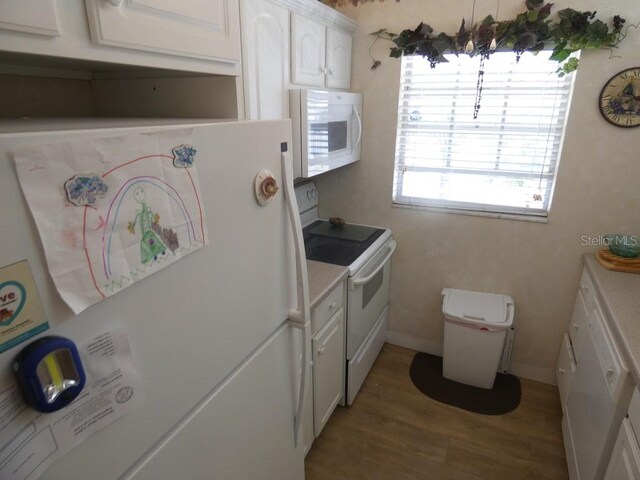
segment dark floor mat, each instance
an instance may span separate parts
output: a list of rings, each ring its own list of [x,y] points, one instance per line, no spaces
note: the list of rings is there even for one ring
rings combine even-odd
[[[440,402],[480,414],[493,415],[505,414],[517,408],[521,398],[521,386],[518,377],[508,374],[497,374],[493,389],[488,390],[463,384],[442,377],[442,358],[437,356],[420,352],[415,355],[410,368],[410,377],[414,385],[423,393],[431,398]]]

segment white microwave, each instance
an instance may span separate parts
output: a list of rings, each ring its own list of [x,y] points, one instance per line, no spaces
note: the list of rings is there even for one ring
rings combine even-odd
[[[290,112],[293,130],[293,157],[295,178],[308,178],[360,160],[361,154],[362,126],[362,94],[344,92],[296,89],[290,91]]]

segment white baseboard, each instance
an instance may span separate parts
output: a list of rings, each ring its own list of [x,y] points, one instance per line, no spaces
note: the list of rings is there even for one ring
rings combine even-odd
[[[432,341],[427,339],[416,337],[406,334],[389,331],[387,333],[387,343],[388,343],[413,350],[427,353],[438,356],[442,356],[443,352],[443,348],[442,343]]]
[[[555,373],[555,369],[543,368],[511,362],[509,366],[509,372],[516,376],[552,385],[557,385],[557,381]]]
[[[428,353],[433,355],[442,356],[443,352],[443,348],[442,343],[393,331],[387,331],[387,343],[417,351]],[[509,372],[516,376],[552,385],[556,385],[557,383],[554,369],[543,368],[511,362],[509,366]]]

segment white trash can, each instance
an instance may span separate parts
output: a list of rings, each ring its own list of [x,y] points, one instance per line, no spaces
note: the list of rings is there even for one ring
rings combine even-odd
[[[514,313],[514,302],[510,296],[476,292],[445,288],[442,293],[443,297],[444,333],[443,376],[450,380],[486,389],[492,389],[500,361],[507,334],[513,323]]]

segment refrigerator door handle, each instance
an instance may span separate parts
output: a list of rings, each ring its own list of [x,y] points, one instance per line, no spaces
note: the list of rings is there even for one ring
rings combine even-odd
[[[296,257],[297,285],[298,309],[289,311],[289,321],[292,326],[301,330],[301,340],[302,364],[298,397],[294,419],[294,441],[296,448],[299,443],[305,390],[306,390],[308,358],[309,354],[307,346],[308,337],[310,333],[310,311],[308,277],[305,251],[300,218],[293,185],[293,170],[290,152],[282,152],[281,156],[284,190],[284,194],[292,228]]]

